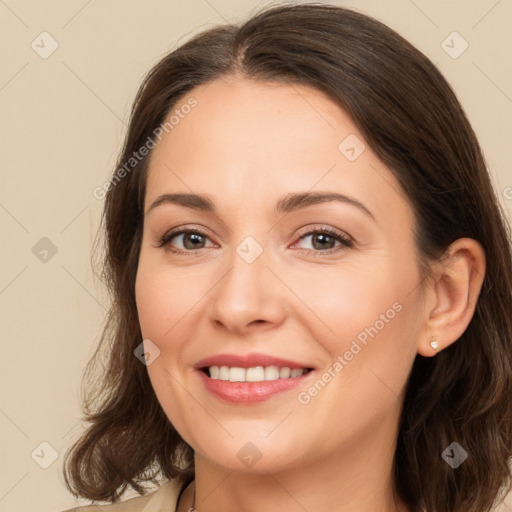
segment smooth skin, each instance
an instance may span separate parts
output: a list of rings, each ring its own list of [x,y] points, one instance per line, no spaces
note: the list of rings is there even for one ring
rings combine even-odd
[[[460,337],[472,318],[485,271],[485,254],[479,242],[466,238],[454,241],[443,264],[435,264],[433,280],[421,282],[413,237],[413,211],[390,170],[379,161],[346,113],[323,93],[309,87],[256,81],[233,75],[194,89],[174,107],[179,108],[192,96],[199,102],[156,146],[150,159],[145,200],[144,230],[136,283],[136,298],[142,334],[159,348],[160,354],[147,368],[154,390],[169,420],[195,452],[196,481],[183,494],[178,511],[188,511],[196,485],[198,512],[240,512],[328,512],[410,512],[393,493],[392,462],[405,387],[415,356],[436,356],[429,342],[435,337],[441,351]],[[193,367],[200,359],[220,353],[241,354],[259,352],[302,362],[316,369],[305,385],[253,405],[227,403],[207,392]],[[297,398],[328,370],[364,329],[374,325],[396,302],[402,307],[306,405]],[[335,192],[352,197],[364,205],[372,215],[351,204],[335,201],[318,203],[283,214],[274,213],[275,203],[293,192]],[[169,202],[150,208],[160,196],[172,193],[205,194],[215,205],[215,212],[201,211]],[[236,252],[238,245],[250,235],[264,251],[250,264]],[[337,146],[352,133],[367,147],[353,162]],[[248,443],[255,445],[262,458],[247,467],[236,454]],[[207,236],[177,235],[160,248],[160,239],[174,228],[202,230]],[[354,242],[350,248],[328,234],[310,234],[315,228],[329,228]]]

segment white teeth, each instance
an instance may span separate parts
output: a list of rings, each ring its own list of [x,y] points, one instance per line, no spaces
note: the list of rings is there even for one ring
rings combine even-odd
[[[284,367],[280,369],[279,376],[281,378],[286,378],[290,377],[291,372],[290,368],[286,367]]]
[[[244,368],[235,367],[231,367],[229,370],[229,381],[232,382],[244,382],[245,380],[245,373],[246,373]]]
[[[245,376],[245,381],[248,382],[256,382],[265,380],[265,372],[264,367],[260,366],[256,367],[246,369]]]
[[[272,366],[264,367],[260,366],[248,368],[221,366],[210,366],[209,371],[210,379],[215,379],[233,382],[258,382],[299,377],[308,371],[305,369],[292,369],[285,367],[280,368],[276,366]]]
[[[265,368],[265,380],[275,380],[279,379],[279,368],[276,366],[270,366]]]
[[[219,369],[219,371],[218,378],[221,380],[225,380],[225,381],[229,380],[229,367],[225,366],[221,366]]]

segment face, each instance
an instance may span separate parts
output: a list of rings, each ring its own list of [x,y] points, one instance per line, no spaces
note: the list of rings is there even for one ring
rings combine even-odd
[[[228,469],[257,472],[272,471],[346,453],[352,449],[395,437],[403,393],[422,333],[420,280],[413,237],[413,212],[391,172],[379,161],[347,114],[321,92],[304,86],[266,83],[231,77],[195,89],[172,109],[182,113],[152,152],[147,179],[143,237],[136,283],[136,301],[146,350],[157,355],[147,368],[154,390],[169,420],[197,454]],[[177,199],[170,194],[195,194],[202,198]]]

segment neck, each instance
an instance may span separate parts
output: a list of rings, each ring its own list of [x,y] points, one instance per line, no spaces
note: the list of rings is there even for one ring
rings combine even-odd
[[[197,454],[195,458],[195,481],[193,487],[180,505],[179,511],[187,512],[196,500],[194,507],[197,512],[238,511],[254,512],[264,510],[268,512],[301,512],[305,510],[316,512],[335,510],[339,512],[365,512],[369,510],[377,512],[411,512],[393,493],[393,463],[394,445],[375,432],[374,436],[365,437],[364,443],[360,439],[351,443],[338,452],[330,454],[329,459],[323,458],[293,468],[255,473],[246,473],[221,467]]]

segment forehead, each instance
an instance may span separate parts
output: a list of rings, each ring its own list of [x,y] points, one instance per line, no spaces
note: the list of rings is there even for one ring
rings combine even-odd
[[[172,127],[156,146],[151,155],[146,194],[146,204],[160,194],[176,191],[206,193],[226,202],[259,205],[286,192],[313,190],[326,190],[344,193],[358,198],[372,210],[395,210],[402,208],[404,213],[409,209],[399,185],[393,175],[376,157],[349,116],[333,101],[320,91],[303,85],[266,82],[231,77],[217,80],[194,89],[177,103],[167,117],[173,121]],[[194,108],[183,108],[186,104],[195,104]]]

